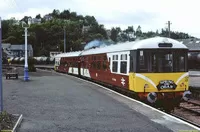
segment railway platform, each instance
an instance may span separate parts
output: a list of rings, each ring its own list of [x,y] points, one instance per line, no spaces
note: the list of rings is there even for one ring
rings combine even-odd
[[[199,130],[191,125],[164,113],[154,109],[136,101],[100,86],[67,75],[63,75],[51,71],[47,72],[40,70],[35,73],[29,73],[30,77],[30,82],[23,82],[23,68],[18,80],[6,80],[5,76],[3,81],[4,109],[11,113],[22,113],[24,118],[19,131],[22,132],[32,131],[30,132],[43,131],[53,132],[58,131],[85,131],[89,132],[100,131],[124,131],[128,132],[132,131],[141,132],[175,132],[189,130]]]

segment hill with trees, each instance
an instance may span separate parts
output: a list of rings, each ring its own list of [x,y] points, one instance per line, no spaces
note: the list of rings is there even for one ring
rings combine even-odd
[[[34,56],[39,56],[43,55],[48,56],[50,51],[59,51],[57,50],[63,51],[64,47],[63,48],[64,38],[64,27],[66,31],[66,51],[74,50],[73,51],[84,49],[80,43],[86,43],[95,39],[105,40],[110,39],[116,42],[133,41],[138,38],[147,38],[157,36],[163,36],[167,37],[169,32],[165,29],[162,29],[160,33],[158,31],[154,32],[152,31],[146,32],[142,32],[142,29],[140,25],[135,30],[133,26],[128,26],[127,29],[123,30],[119,27],[114,27],[110,30],[110,34],[108,33],[103,24],[98,23],[94,16],[86,15],[87,16],[79,15],[75,12],[70,12],[70,10],[65,10],[61,12],[55,9],[51,13],[47,14],[43,17],[39,14],[33,19],[39,21],[32,24],[28,31],[29,36],[28,37],[28,43],[33,46]],[[24,35],[24,28],[22,28],[21,22],[24,21],[27,23],[29,16],[24,16],[24,18],[18,21],[14,18],[2,21],[2,33],[3,43],[19,44],[24,44],[24,37],[21,35]],[[171,38],[176,39],[182,39],[193,38],[186,33],[178,32],[171,32]],[[89,27],[87,31],[83,31],[83,27]]]

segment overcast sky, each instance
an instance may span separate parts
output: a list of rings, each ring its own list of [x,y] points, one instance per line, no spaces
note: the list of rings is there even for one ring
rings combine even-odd
[[[106,28],[109,28],[119,26],[123,29],[129,25],[133,25],[136,30],[138,25],[141,25],[143,31],[157,31],[155,30],[168,27],[166,23],[169,19],[172,23],[171,30],[176,31],[180,31],[188,33],[193,36],[200,37],[200,15],[199,17],[200,9],[200,0],[0,0],[0,15],[3,19],[7,19],[13,17],[20,19],[27,15],[34,17],[40,13],[42,16],[53,11],[53,9],[59,9],[61,12],[65,9],[69,9],[78,13],[84,15],[92,15],[96,18],[99,23],[104,24]]]

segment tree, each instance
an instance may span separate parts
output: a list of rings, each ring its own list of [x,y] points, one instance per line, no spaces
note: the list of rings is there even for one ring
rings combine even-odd
[[[39,19],[41,19],[41,15],[40,14],[36,15],[35,19],[36,18]]]
[[[118,31],[114,28],[111,29],[111,34],[110,38],[115,42],[117,42],[117,39]]]
[[[142,33],[141,26],[139,25],[136,30],[136,35],[137,37],[141,37],[142,35]]]
[[[52,13],[51,12],[52,17],[57,18],[59,17],[60,13],[60,11],[55,9],[54,9]]]
[[[39,24],[32,24],[27,33],[31,35],[28,38],[28,43],[33,45],[34,56],[39,56],[44,55],[48,56],[50,51],[59,51],[57,50],[63,51],[64,35],[64,25],[66,30],[66,51],[68,52],[72,47],[73,51],[80,50],[83,48],[81,44],[83,42],[87,42],[91,41],[95,39],[99,39],[104,40],[108,38],[104,25],[98,23],[94,16],[88,16],[90,15],[82,16],[84,15],[79,15],[75,12],[70,12],[70,10],[65,10],[61,12],[61,14],[59,10],[54,9],[51,13],[47,14],[53,17],[53,19],[48,21],[44,21],[45,18],[41,18],[43,23]],[[128,26],[123,32],[120,27],[113,27],[111,30],[111,35],[110,37],[115,43],[121,41],[119,42],[131,41],[135,39],[130,37],[130,34],[135,34],[140,37],[140,36],[146,38],[153,37],[157,35],[167,37],[168,35],[167,31],[163,28],[161,32],[142,32],[141,28],[139,25],[135,32],[133,26]],[[2,38],[4,43],[20,44],[24,44],[24,37],[21,35],[24,35],[24,28],[21,27],[21,23],[17,24],[17,20],[13,19],[3,20],[2,23]],[[171,37],[176,39],[187,38],[193,37],[185,33],[179,32],[175,32],[171,31]],[[82,26],[89,26],[89,32],[82,33]],[[26,16],[20,21],[27,21],[30,16]],[[40,19],[40,13],[35,17]]]

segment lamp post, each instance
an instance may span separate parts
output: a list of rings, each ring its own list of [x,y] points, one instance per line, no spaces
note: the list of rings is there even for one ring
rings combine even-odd
[[[31,19],[28,19],[28,24],[27,24],[24,22],[22,22],[22,26],[25,30],[24,29],[25,35],[25,59],[24,72],[24,81],[28,81],[29,80],[28,69],[28,63],[27,50],[27,31],[28,33],[27,29],[30,27],[31,21]]]
[[[2,50],[3,52],[2,47],[2,33],[1,20],[1,16],[0,18],[0,50],[1,48],[0,57],[0,97],[1,95],[0,100],[0,112],[4,111],[3,110],[3,96],[2,83],[2,53],[3,55]]]

